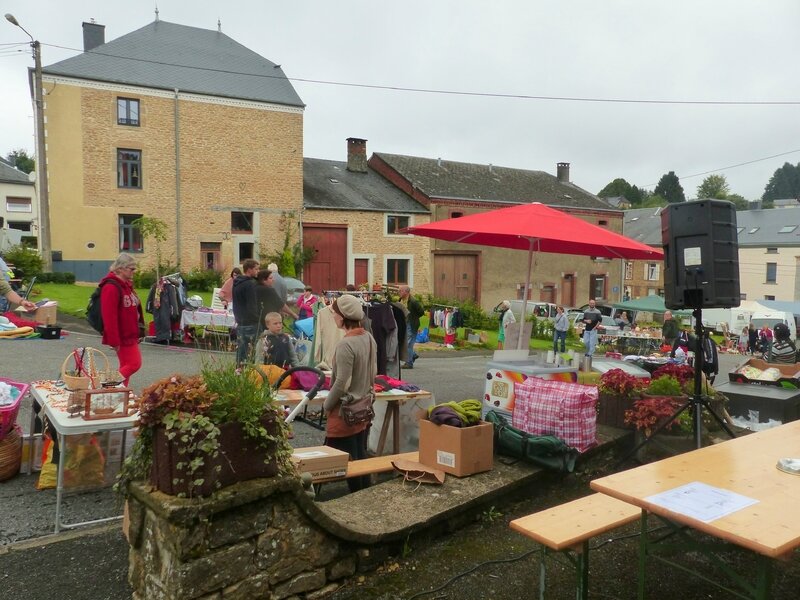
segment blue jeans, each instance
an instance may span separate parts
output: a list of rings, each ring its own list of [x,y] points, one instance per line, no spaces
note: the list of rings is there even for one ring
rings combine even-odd
[[[566,352],[565,345],[567,332],[555,330],[554,333],[554,352],[559,352],[559,340],[560,342],[560,352]]]
[[[597,330],[595,329],[589,331],[585,331],[583,337],[586,348],[585,355],[589,356],[593,355],[597,346],[598,340]]]
[[[406,362],[412,366],[414,362],[414,346],[418,332],[412,329],[411,325],[407,325],[407,357]]]
[[[254,363],[254,358],[252,355],[254,351],[254,345],[258,332],[258,325],[253,325],[241,326],[237,326],[237,347],[236,358],[237,364],[241,365],[249,360]]]

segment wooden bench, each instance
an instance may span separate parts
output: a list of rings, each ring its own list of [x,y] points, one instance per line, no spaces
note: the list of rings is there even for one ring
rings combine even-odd
[[[533,539],[542,545],[540,568],[540,600],[544,600],[546,577],[545,562],[548,550],[563,553],[570,562],[575,566],[577,582],[577,598],[584,600],[588,599],[589,540],[598,535],[634,521],[641,516],[641,509],[635,506],[601,493],[597,493],[511,521],[510,527],[522,534]]]
[[[314,482],[315,485],[328,482],[336,481],[340,481],[349,478],[376,474],[393,471],[392,461],[399,459],[404,459],[417,462],[419,458],[419,453],[415,451],[406,453],[377,456],[348,462],[346,475],[342,477],[322,479]]]

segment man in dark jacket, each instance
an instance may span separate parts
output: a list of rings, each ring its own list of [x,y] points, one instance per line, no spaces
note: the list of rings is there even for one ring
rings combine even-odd
[[[254,343],[258,335],[260,321],[257,294],[257,285],[255,277],[259,269],[259,262],[253,259],[246,259],[242,264],[242,275],[238,275],[234,281],[232,295],[234,316],[237,324],[237,364],[243,364],[248,359],[253,362]]]
[[[419,301],[412,296],[410,287],[406,285],[400,285],[399,292],[400,302],[405,305],[408,310],[407,322],[407,358],[402,368],[411,369],[417,356],[414,351],[414,346],[420,325],[420,317],[425,313]]]

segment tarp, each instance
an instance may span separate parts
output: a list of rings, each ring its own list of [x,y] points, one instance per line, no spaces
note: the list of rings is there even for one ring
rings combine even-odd
[[[669,310],[666,308],[664,298],[656,295],[650,295],[618,303],[611,304],[616,309],[648,312],[658,314],[662,314]],[[692,311],[683,310],[685,311],[672,310],[673,314],[677,316],[691,316]]]

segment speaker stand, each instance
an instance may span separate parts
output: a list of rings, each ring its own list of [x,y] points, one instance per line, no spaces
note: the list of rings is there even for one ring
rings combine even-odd
[[[662,431],[687,410],[691,411],[694,442],[696,450],[702,448],[702,412],[704,408],[724,430],[730,438],[736,438],[735,434],[725,421],[711,407],[708,396],[702,394],[702,368],[704,361],[704,353],[703,348],[707,335],[702,324],[702,308],[694,308],[692,314],[695,324],[696,343],[694,365],[694,382],[693,395],[667,419],[662,422],[651,434],[647,436],[622,458],[617,463],[617,467],[628,459],[649,443]]]

